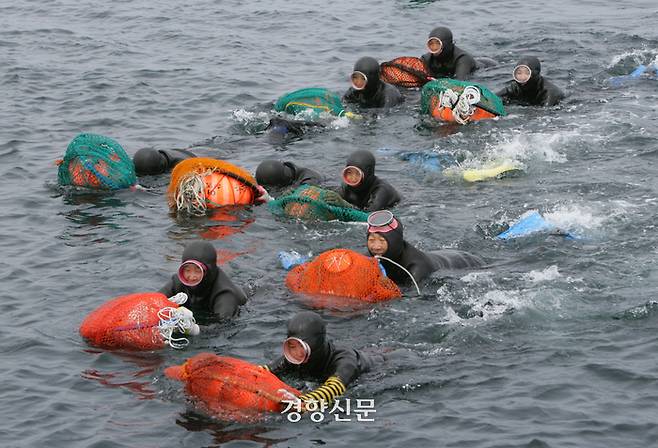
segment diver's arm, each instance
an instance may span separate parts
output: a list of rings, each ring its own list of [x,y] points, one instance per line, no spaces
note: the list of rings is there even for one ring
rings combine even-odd
[[[333,375],[326,380],[323,384],[314,390],[301,395],[300,398],[304,403],[311,401],[323,402],[328,405],[334,401],[339,396],[344,394],[346,390],[346,387],[341,379],[337,376]]]
[[[550,107],[556,105],[564,98],[564,94],[558,87],[551,83],[546,82],[546,84],[550,84],[546,88],[546,94],[545,99],[542,105]]]
[[[180,291],[176,291],[175,292],[173,279],[170,279],[166,284],[166,285],[159,290],[159,292],[167,296],[167,297],[171,297]]]
[[[454,79],[461,80],[466,80],[470,78],[470,74],[474,71],[477,65],[474,59],[469,55],[462,55],[456,62],[455,70]]]
[[[389,208],[396,204],[401,199],[399,194],[392,186],[385,184],[377,186],[372,192],[371,196],[365,211],[370,212]]]

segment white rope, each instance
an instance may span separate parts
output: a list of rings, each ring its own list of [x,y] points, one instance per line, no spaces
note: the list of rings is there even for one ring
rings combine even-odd
[[[176,193],[176,205],[178,211],[185,211],[190,214],[198,216],[205,215],[207,207],[206,205],[205,186],[203,179],[210,171],[203,174],[199,174],[195,172],[189,173],[182,177],[179,183]]]
[[[173,307],[165,307],[158,311],[158,316],[160,319],[158,326],[160,333],[166,343],[175,349],[181,349],[189,345],[189,340],[184,337],[173,337],[174,332],[195,336],[200,333],[200,328],[196,323],[192,311],[182,306],[177,308]]]
[[[183,292],[179,292],[173,296],[168,298],[168,300],[178,305],[182,305],[186,302],[188,298],[187,294]]]
[[[415,279],[411,273],[405,268],[401,265],[394,261],[386,257],[378,255],[373,256],[378,259],[382,259],[387,261],[395,265],[401,269],[408,274],[412,281],[417,291],[418,295],[421,295],[421,292],[417,283]]]

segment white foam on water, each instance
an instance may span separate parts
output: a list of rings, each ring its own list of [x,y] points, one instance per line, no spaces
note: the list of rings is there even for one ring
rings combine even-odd
[[[552,265],[543,270],[539,270],[531,271],[522,275],[523,279],[529,282],[533,283],[537,283],[546,282],[558,279],[563,276],[559,272],[557,265]]]
[[[247,124],[257,122],[268,123],[270,118],[266,112],[253,112],[242,109],[233,110],[231,118],[235,121],[242,124]]]
[[[633,49],[629,51],[613,56],[610,63],[607,68],[609,69],[615,67],[623,61],[630,59],[637,65],[646,63],[650,63],[649,64],[658,62],[658,49]]]
[[[578,204],[562,204],[557,206],[554,210],[544,213],[545,219],[555,225],[559,228],[572,231],[581,231],[586,233],[598,229],[602,228],[609,215],[606,211],[593,206]]]

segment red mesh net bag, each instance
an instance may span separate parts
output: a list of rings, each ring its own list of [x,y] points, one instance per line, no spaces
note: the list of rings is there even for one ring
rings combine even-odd
[[[292,292],[313,295],[346,297],[372,303],[401,297],[401,293],[396,284],[385,276],[380,268],[377,260],[346,249],[335,249],[322,253],[310,262],[297,266],[290,271],[286,278],[286,285]]]
[[[381,63],[380,79],[388,83],[398,86],[407,88],[422,87],[424,84],[433,79],[421,59],[416,57],[399,57],[393,60]]]
[[[92,346],[105,349],[152,350],[165,348],[166,342],[157,326],[160,322],[159,311],[167,307],[175,308],[179,306],[172,302],[163,294],[156,292],[145,292],[121,296],[110,300],[93,311],[85,318],[80,327],[80,334]]]
[[[257,417],[264,412],[280,412],[286,408],[281,405],[281,400],[299,396],[300,392],[284,383],[273,374],[258,366],[239,359],[219,356],[211,353],[201,353],[189,359],[182,365],[170,367],[164,370],[167,377],[184,382],[187,394],[193,398],[198,406],[208,414],[227,420],[248,420]]]

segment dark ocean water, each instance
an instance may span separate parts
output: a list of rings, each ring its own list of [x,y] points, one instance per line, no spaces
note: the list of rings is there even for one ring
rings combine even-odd
[[[97,2],[65,0],[0,3],[0,204],[4,323],[1,327],[0,445],[8,447],[397,446],[496,447],[658,447],[658,368],[657,235],[658,81],[654,77],[612,89],[604,80],[658,59],[657,7],[654,1],[560,1],[538,4],[509,0],[468,4],[454,1],[332,2]],[[391,353],[386,365],[360,379],[348,396],[376,400],[375,422],[290,423],[281,418],[250,425],[215,421],[193,410],[177,384],[163,377],[163,369],[204,350],[260,362],[276,356],[285,333],[285,320],[306,306],[286,290],[275,253],[285,248],[316,253],[335,247],[364,248],[363,227],[338,223],[305,224],[275,219],[264,206],[240,212],[239,232],[224,238],[216,220],[176,220],[169,215],[163,192],[167,179],[150,179],[154,190],[105,194],[76,194],[57,188],[54,160],[62,156],[69,141],[81,131],[112,136],[131,154],[141,147],[186,148],[253,169],[263,157],[283,157],[320,170],[337,180],[347,154],[356,149],[433,150],[459,156],[468,167],[506,158],[524,164],[524,176],[472,185],[440,174],[424,172],[379,152],[378,171],[406,196],[396,210],[406,225],[406,238],[426,250],[453,246],[490,259],[493,268],[469,274],[437,275],[423,287],[424,295],[355,312],[325,311],[330,335],[338,342]],[[450,132],[418,126],[418,92],[406,92],[407,103],[388,115],[358,123],[336,120],[330,128],[281,145],[261,132],[271,113],[271,102],[284,92],[313,85],[344,91],[354,61],[365,54],[384,60],[403,55],[421,55],[430,28],[448,23],[462,47],[499,64],[477,73],[476,79],[495,89],[509,78],[515,61],[526,52],[541,57],[544,74],[569,93],[558,109],[511,107],[505,119],[475,124]],[[244,253],[225,267],[251,297],[238,320],[230,324],[210,323],[186,350],[130,355],[91,350],[79,337],[78,326],[87,313],[112,296],[159,288],[175,270],[184,244],[203,237],[213,239],[216,248]],[[578,241],[542,236],[502,244],[491,237],[496,230],[531,208],[586,237]]]

